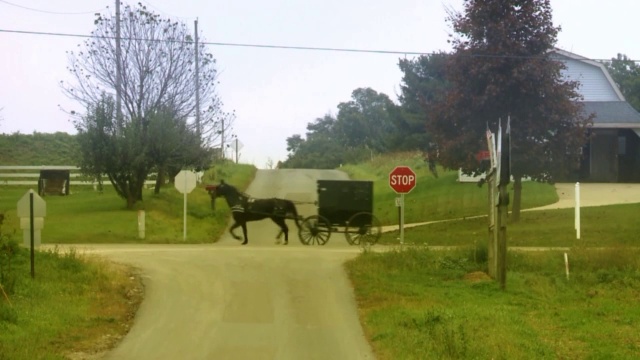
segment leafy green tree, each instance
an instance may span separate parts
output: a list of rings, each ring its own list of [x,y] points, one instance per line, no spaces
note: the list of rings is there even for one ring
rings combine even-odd
[[[396,129],[391,139],[392,147],[398,150],[419,150],[426,151],[432,139],[427,132],[425,121],[428,112],[434,101],[438,99],[446,90],[445,69],[447,54],[442,52],[431,55],[423,55],[413,59],[400,59],[399,67],[403,74],[399,96],[400,112],[395,112],[392,117]]]
[[[486,135],[487,127],[497,131],[499,119],[504,125],[511,118],[511,172],[514,179],[514,200],[512,206],[512,220],[519,220],[522,177],[526,176],[538,181],[553,182],[577,168],[582,148],[586,141],[586,128],[592,118],[582,115],[577,82],[564,80],[561,74],[562,64],[546,55],[554,47],[559,29],[553,26],[550,0],[465,0],[463,13],[451,12],[448,19],[455,33],[451,41],[454,51],[448,59],[446,79],[450,87],[443,98],[437,101],[428,117],[428,128],[436,138],[440,151],[439,161],[449,168],[461,168],[467,172],[481,172],[487,170],[476,158],[476,153],[487,148]]]
[[[634,107],[638,111],[640,111],[640,66],[636,61],[629,59],[625,54],[617,54],[617,58],[612,58],[611,61],[605,62],[605,64],[610,74],[629,104]]]
[[[129,121],[119,124],[116,120],[115,100],[105,94],[102,99],[93,106],[89,107],[85,116],[75,122],[75,126],[78,133],[77,137],[81,154],[79,165],[83,173],[99,180],[105,173],[113,185],[118,195],[127,201],[127,207],[132,209],[136,202],[142,200],[142,190],[146,177],[153,165],[147,156],[148,132],[148,122],[135,122]]]
[[[123,189],[138,185],[141,189],[149,171],[157,170],[162,178],[168,166],[201,167],[212,159],[207,148],[217,141],[223,132],[228,133],[234,119],[233,115],[222,111],[223,104],[217,94],[217,73],[215,60],[202,43],[196,47],[189,29],[185,24],[161,18],[139,3],[137,7],[125,6],[121,14],[121,44],[119,53],[116,44],[116,18],[110,14],[97,14],[93,35],[78,52],[69,52],[69,70],[74,81],[61,83],[64,92],[90,111],[77,120],[79,127],[97,116],[90,112],[105,107],[108,98],[115,99],[119,87],[121,93],[122,113],[116,113],[117,123],[112,124],[115,134],[103,134],[107,137],[121,137],[117,143],[130,143],[128,147],[119,148],[121,156],[134,155],[126,151],[139,150],[135,158],[138,164],[134,169],[134,162],[117,160],[119,164],[128,168],[117,169],[120,174],[129,173],[115,178],[129,184],[114,184],[127,198],[132,199]],[[199,91],[204,110],[197,113],[195,90]],[[195,79],[195,65],[194,55],[197,50],[199,60],[198,83]],[[101,168],[101,164],[90,165],[84,162],[90,172]],[[158,138],[170,141],[167,145],[157,143]],[[177,163],[175,157],[177,153],[190,154],[181,157]],[[124,138],[137,135],[137,139]],[[194,151],[194,146],[200,147],[199,151]],[[117,69],[121,69],[119,79]]]
[[[321,118],[317,118],[314,122],[307,124],[306,140],[297,134],[287,138],[287,148],[289,155],[283,166],[289,168],[336,168],[343,160],[343,149],[338,142],[335,141],[334,128],[336,120],[332,115],[328,114]]]
[[[296,134],[289,137],[286,139],[287,145],[287,151],[292,155],[296,153],[298,151],[305,140],[298,134]]]
[[[352,100],[338,104],[339,111],[337,117],[328,114],[307,125],[306,140],[297,134],[287,138],[287,149],[290,153],[283,166],[287,167],[324,168],[334,168],[346,163],[358,162],[367,159],[375,152],[384,152],[389,150],[389,142],[390,136],[394,131],[393,117],[398,108],[385,94],[377,92],[369,88],[360,88],[352,91]]]
[[[156,194],[160,192],[160,188],[165,182],[166,175],[172,180],[182,168],[193,167],[198,170],[206,168],[213,157],[214,149],[201,146],[197,132],[190,128],[186,120],[177,118],[175,113],[169,108],[164,107],[149,115],[149,136],[151,140],[148,149],[148,156],[155,165],[157,172],[156,184],[154,190]]]
[[[343,102],[338,105],[338,111],[337,119],[333,127],[335,139],[342,145],[348,148],[366,148],[378,152],[383,152],[388,150],[388,135],[393,131],[394,127],[391,117],[391,111],[396,107],[386,94],[379,93],[370,88],[360,88],[352,91],[352,100],[347,102]]]

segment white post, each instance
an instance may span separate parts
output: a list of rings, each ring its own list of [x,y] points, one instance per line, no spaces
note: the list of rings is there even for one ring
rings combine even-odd
[[[568,281],[569,279],[569,266],[568,259],[568,255],[565,251],[564,255],[565,265],[566,277]]]
[[[143,210],[139,210],[138,213],[138,235],[140,239],[144,239],[145,237],[145,211]]]
[[[404,198],[405,194],[403,193],[402,192],[400,203],[401,207],[400,226],[400,244],[402,245],[404,242],[404,205],[405,203]]]
[[[575,186],[575,222],[574,222],[576,233],[576,239],[580,239],[580,187],[579,182],[577,182]]]
[[[186,241],[187,235],[187,194],[185,191],[184,196],[183,216],[183,240]]]

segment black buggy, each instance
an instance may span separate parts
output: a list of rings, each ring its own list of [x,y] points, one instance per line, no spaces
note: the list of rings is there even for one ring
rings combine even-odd
[[[302,222],[299,232],[299,240],[306,245],[325,245],[328,241],[332,232],[343,232],[348,243],[352,245],[371,245],[377,242],[381,233],[381,226],[379,221],[373,214],[373,182],[369,181],[347,180],[317,180],[318,199],[317,204],[318,214],[307,217]]]

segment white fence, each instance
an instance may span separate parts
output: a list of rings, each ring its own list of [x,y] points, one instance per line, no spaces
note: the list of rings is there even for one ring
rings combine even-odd
[[[30,185],[37,186],[40,176],[39,170],[69,170],[70,185],[74,186],[79,185],[92,186],[97,185],[97,181],[87,181],[85,176],[80,173],[79,167],[73,166],[52,166],[45,165],[41,166],[0,166],[0,185]],[[155,180],[146,180],[144,185],[155,185]],[[108,183],[110,181],[106,177],[102,179],[104,183]]]

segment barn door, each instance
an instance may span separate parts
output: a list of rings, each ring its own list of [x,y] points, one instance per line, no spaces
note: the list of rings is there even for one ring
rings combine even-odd
[[[594,130],[594,136],[591,140],[590,168],[591,170],[590,177],[590,181],[595,182],[618,182],[618,134],[617,130]]]

